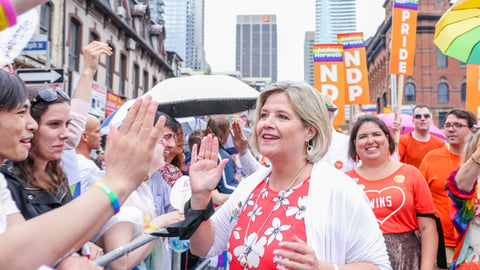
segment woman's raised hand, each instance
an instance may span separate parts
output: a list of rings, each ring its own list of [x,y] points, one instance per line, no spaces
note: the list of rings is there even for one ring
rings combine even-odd
[[[197,155],[197,144],[192,147],[192,153],[191,164],[189,173],[192,191],[191,204],[192,209],[203,209],[208,203],[211,197],[211,193],[216,187],[221,177],[224,168],[228,160],[226,159],[217,164],[218,158],[218,149],[219,151],[218,139],[210,134],[202,138],[200,149]]]
[[[158,103],[152,100],[149,95],[143,99],[138,97],[130,109],[119,130],[116,129],[114,125],[110,125],[110,132],[108,136],[105,154],[106,158],[106,178],[116,182],[121,181],[122,185],[132,191],[147,177],[150,167],[155,147],[162,135],[165,121],[165,117],[161,117],[153,127],[155,113],[158,107]]]
[[[243,132],[242,128],[240,124],[236,119],[232,124],[232,130],[230,130],[230,134],[232,137],[232,141],[235,147],[239,153],[240,155],[244,155],[248,150],[248,139]]]

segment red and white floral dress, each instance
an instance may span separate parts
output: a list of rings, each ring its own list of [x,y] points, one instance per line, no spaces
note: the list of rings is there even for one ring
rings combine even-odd
[[[276,265],[273,261],[274,256],[273,251],[280,248],[279,243],[283,241],[292,241],[294,235],[306,242],[305,222],[304,221],[306,206],[306,200],[308,193],[310,177],[295,187],[277,192],[269,188],[268,177],[254,189],[249,198],[230,237],[228,253],[230,265],[230,269],[276,269]]]

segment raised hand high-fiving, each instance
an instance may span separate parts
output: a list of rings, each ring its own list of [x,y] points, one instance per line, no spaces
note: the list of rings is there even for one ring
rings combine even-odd
[[[197,145],[192,146],[192,156],[190,169],[189,173],[192,191],[191,204],[191,209],[204,209],[210,200],[211,196],[211,192],[215,189],[221,177],[224,168],[228,160],[226,159],[217,164],[218,158],[218,151],[219,147],[217,138],[207,134],[202,140],[200,148],[197,154]]]

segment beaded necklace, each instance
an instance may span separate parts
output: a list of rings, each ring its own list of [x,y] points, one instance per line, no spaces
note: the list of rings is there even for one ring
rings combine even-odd
[[[306,167],[308,163],[308,161],[297,174],[295,177],[286,189],[281,190],[279,193],[280,194],[284,193],[291,189],[293,185],[298,179]],[[245,248],[243,253],[241,257],[239,259],[240,264],[242,267],[246,267],[248,262],[247,257],[251,251],[251,249],[249,248]],[[273,212],[279,208],[277,208],[281,202],[281,200],[278,200],[275,204],[275,205],[267,216],[260,228],[257,231],[259,234],[263,228]],[[252,218],[255,215],[251,215],[249,219],[245,233],[244,238],[244,246],[248,246],[247,239],[249,228]],[[266,179],[264,184],[255,201],[254,208],[258,207],[258,201],[260,196],[262,192],[261,191],[265,189],[266,186],[270,179],[269,175],[267,179]]]

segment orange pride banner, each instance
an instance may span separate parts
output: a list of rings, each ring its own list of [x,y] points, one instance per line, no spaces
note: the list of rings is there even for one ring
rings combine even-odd
[[[341,125],[345,125],[345,103],[344,99],[345,95],[344,91],[345,73],[345,69],[343,61],[343,44],[313,44],[314,68],[314,76],[315,88],[322,93],[327,94],[331,96],[334,104],[338,107],[337,113],[334,120],[334,125],[337,129]]]
[[[467,64],[467,78],[466,101],[466,109],[474,113],[477,117],[477,122],[480,122],[480,65],[472,64]]]
[[[345,104],[368,104],[370,101],[368,79],[368,74],[364,38],[362,33],[346,33],[337,35],[338,43],[343,45],[344,53],[345,77],[346,90],[345,97]]]
[[[395,0],[394,3],[393,13],[392,34],[390,65],[390,74],[400,74],[409,75],[413,74],[416,38],[417,18],[418,0]]]

